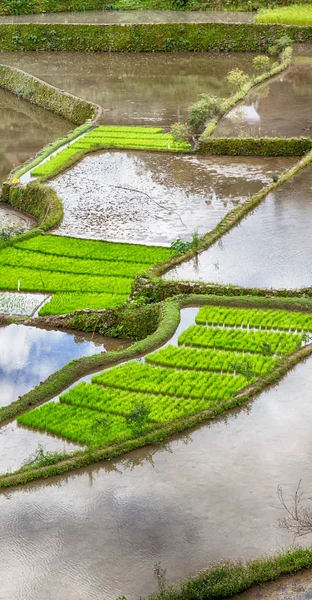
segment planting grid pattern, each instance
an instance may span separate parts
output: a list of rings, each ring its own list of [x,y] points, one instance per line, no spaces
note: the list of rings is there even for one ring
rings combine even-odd
[[[141,150],[145,150],[181,152],[188,152],[191,148],[189,144],[185,142],[175,142],[171,134],[163,132],[161,128],[136,127],[108,126],[100,126],[80,138],[76,141],[33,169],[30,174],[33,176],[49,176],[55,171],[67,163],[74,155],[103,148],[121,148]]]
[[[153,265],[168,259],[171,255],[171,251],[165,248],[83,240],[48,235],[39,236],[17,243],[12,247],[6,247],[0,251],[0,284],[2,289],[17,290],[19,280],[21,291],[50,293],[55,294],[50,302],[41,308],[39,315],[62,314],[85,308],[99,309],[116,306],[125,302],[130,293],[132,284],[136,275],[148,269]]]
[[[195,320],[199,323],[207,323],[231,316],[235,326],[229,328],[203,324],[192,325],[180,335],[177,346],[167,346],[147,356],[145,360],[133,361],[104,371],[94,376],[91,383],[81,383],[60,396],[60,402],[48,404],[18,416],[18,422],[42,430],[57,434],[76,442],[98,446],[119,443],[147,433],[160,425],[210,409],[216,414],[235,404],[235,395],[277,366],[286,354],[297,350],[307,338],[305,332],[309,325],[308,315],[283,311],[245,309],[225,309],[217,307],[202,307]],[[278,322],[285,326],[287,317],[289,325],[288,331],[276,331]],[[256,331],[252,328],[257,316],[264,330]],[[290,330],[297,327],[301,323],[301,333]],[[272,323],[273,331],[265,323]]]

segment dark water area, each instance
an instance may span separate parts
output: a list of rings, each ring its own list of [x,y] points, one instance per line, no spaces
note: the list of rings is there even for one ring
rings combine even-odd
[[[71,360],[84,356],[88,356],[114,349],[122,345],[128,345],[122,340],[116,340],[96,335],[49,330],[27,326],[12,324],[11,325],[0,328],[0,406],[6,405],[14,401],[38,384]]]
[[[68,12],[58,13],[0,16],[0,24],[35,23],[70,24],[107,24],[158,23],[249,23],[253,22],[253,13],[234,11],[236,12],[218,11],[184,11],[162,10],[132,10],[128,11],[110,10],[96,10],[92,11]]]
[[[248,215],[209,249],[200,254],[197,261],[193,260],[182,264],[165,275],[165,279],[202,281],[251,287],[296,289],[312,285],[312,235],[312,206],[311,202],[312,166],[308,166],[276,191],[268,195],[261,205]]]
[[[27,600],[74,600],[78,597],[113,600],[124,593],[131,600],[157,590],[157,583],[153,572],[157,562],[167,571],[168,583],[176,583],[210,564],[226,559],[249,559],[283,550],[293,544],[292,535],[278,528],[278,520],[284,514],[277,496],[277,486],[282,485],[287,500],[295,490],[300,478],[304,490],[309,493],[312,474],[311,403],[312,370],[310,358],[290,372],[279,384],[259,396],[253,403],[236,410],[209,424],[205,424],[156,447],[151,446],[130,453],[118,460],[92,466],[68,475],[32,484],[0,496],[0,506],[2,522],[0,575],[2,583],[0,597],[4,600],[22,599]],[[299,542],[309,545],[312,540],[309,536]]]
[[[52,184],[64,204],[64,218],[55,232],[59,235],[147,244],[168,245],[176,239],[191,240],[194,232],[205,233],[216,226],[223,216],[237,205],[243,203],[272,179],[272,172],[280,173],[291,165],[295,160],[285,158],[207,157],[131,151],[123,152],[111,151],[88,156],[70,170],[57,177]]]
[[[144,125],[169,126],[176,121],[187,120],[187,107],[198,100],[201,93],[211,94],[219,96],[227,96],[232,93],[225,79],[229,70],[238,67],[248,73],[252,72],[252,60],[255,54],[247,53],[218,54],[210,53],[94,53],[72,52],[0,52],[0,63],[17,67],[48,82],[53,85],[73,94],[102,106],[104,110],[102,120],[103,124],[124,125]]]
[[[246,99],[221,119],[212,137],[233,137],[244,136],[259,137],[263,136],[276,137],[296,137],[305,136],[312,137],[312,118],[311,114],[312,94],[312,49],[310,44],[302,44],[295,47],[293,62],[287,70],[271,80],[257,87],[248,94]]]
[[[0,123],[0,184],[14,167],[17,167],[37,153],[47,144],[58,138],[66,135],[74,126],[64,119],[58,116],[14,95],[9,92],[0,89],[0,112],[1,116]],[[0,215],[0,230],[1,228],[1,213]]]

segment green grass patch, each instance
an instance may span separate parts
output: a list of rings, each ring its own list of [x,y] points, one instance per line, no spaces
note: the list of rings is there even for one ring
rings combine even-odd
[[[86,308],[98,309],[118,306],[126,300],[130,293],[134,278],[141,272],[162,260],[166,260],[173,253],[170,249],[127,244],[118,244],[107,242],[96,242],[56,236],[39,236],[26,240],[21,240],[15,245],[3,248],[0,252],[0,285],[2,289],[17,290],[19,281],[21,291],[38,291],[57,294],[42,308],[39,315],[63,314]]]
[[[162,151],[183,152],[187,152],[191,150],[191,146],[185,142],[175,142],[171,134],[162,132],[162,129],[157,128],[100,126],[79,139],[71,145],[50,158],[45,162],[39,165],[31,171],[31,176],[42,176],[46,177],[51,175],[70,160],[77,154],[77,160],[82,153],[102,148],[123,148]]]
[[[303,335],[283,332],[265,331],[248,331],[237,329],[230,329],[216,328],[193,325],[180,335],[178,342],[186,346],[203,347],[209,347],[258,353],[279,354],[285,354],[293,352],[301,346],[304,338]]]
[[[201,308],[196,317],[196,323],[204,325],[219,325],[271,329],[293,330],[306,331],[312,331],[312,314],[293,312],[293,313],[282,310],[243,309],[214,306],[206,306]]]
[[[268,23],[277,24],[294,25],[303,26],[312,24],[312,4],[296,4],[289,6],[261,9],[255,17],[253,22],[260,23]]]

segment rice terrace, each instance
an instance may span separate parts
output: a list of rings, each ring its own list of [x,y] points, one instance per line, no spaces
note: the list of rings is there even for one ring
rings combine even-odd
[[[0,600],[105,600],[306,600],[312,597],[312,445],[312,3],[279,0],[35,0],[0,0],[0,500],[1,522]]]

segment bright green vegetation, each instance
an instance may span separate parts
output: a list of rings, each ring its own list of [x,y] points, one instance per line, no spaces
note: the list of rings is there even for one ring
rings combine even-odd
[[[255,17],[254,21],[257,23],[269,23],[304,26],[305,25],[312,25],[312,4],[307,4],[303,5],[299,4],[288,6],[277,8],[269,8],[261,9]]]
[[[52,301],[41,309],[40,315],[62,314],[85,308],[92,308],[96,309],[114,307],[124,302],[129,295],[135,276],[160,261],[168,259],[173,253],[170,249],[127,244],[119,244],[53,236],[39,236],[17,243],[14,247],[4,247],[0,252],[0,285],[2,289],[17,290],[19,280],[21,291],[38,291],[57,294]]]
[[[143,393],[104,387],[95,383],[89,384],[82,382],[60,397],[60,402],[76,406],[84,407],[117,415],[125,416],[135,409],[137,405],[144,405],[148,407],[149,411],[148,419],[152,422],[161,423],[165,423],[175,419],[207,409],[211,403],[207,400],[195,399],[174,398],[158,394],[153,394]]]
[[[128,294],[92,293],[85,292],[79,293],[58,293],[53,296],[50,301],[39,310],[39,316],[43,316],[67,314],[76,311],[82,310],[86,308],[96,310],[108,308],[115,308],[119,305],[124,304],[128,297]]]
[[[270,329],[274,329],[308,331],[312,331],[312,314],[307,313],[291,312],[283,310],[244,309],[234,309],[225,307],[211,306],[206,306],[201,308],[196,318],[196,323],[204,325],[218,325],[248,327]]]
[[[88,133],[60,152],[35,168],[31,173],[34,176],[48,176],[65,164],[76,155],[80,155],[86,152],[102,148],[124,148],[161,151],[184,152],[190,151],[191,147],[188,143],[174,141],[172,135],[168,133],[164,134],[160,128],[128,127],[100,126]]]
[[[208,371],[203,372],[199,371],[185,370],[178,370],[153,366],[141,363],[131,362],[126,364],[104,372],[93,377],[92,381],[105,386],[134,391],[153,393],[158,393],[170,396],[190,398],[219,399],[228,399],[241,389],[247,385],[247,379],[240,375],[235,376],[231,374],[221,374]]]
[[[248,331],[237,329],[210,328],[206,327],[193,325],[179,336],[179,344],[183,344],[187,346],[204,347],[208,347],[268,354],[286,354],[294,351],[300,347],[304,339],[302,335],[289,333],[270,331]]]
[[[286,354],[300,347],[304,336],[290,332],[258,331],[193,325],[180,335],[177,346],[167,346],[146,356],[146,361],[131,361],[104,371],[94,376],[91,383],[82,382],[61,395],[59,403],[50,403],[17,417],[19,423],[60,435],[68,439],[96,447],[119,443],[137,438],[162,426],[167,426],[179,419],[190,418],[212,410],[217,414],[224,411],[238,392],[253,385],[259,377],[267,377],[274,368],[282,366],[282,359],[271,354],[275,353]],[[229,309],[233,314],[248,313],[245,309]],[[199,321],[208,309],[206,305],[199,313]],[[249,308],[250,318],[258,311]],[[270,311],[276,314],[283,311]]]
[[[146,362],[153,364],[169,367],[197,370],[225,371],[230,372],[239,372],[243,373],[248,370],[255,374],[260,375],[272,370],[277,360],[276,358],[264,356],[260,354],[237,353],[225,350],[207,349],[200,349],[187,347],[183,347],[166,346],[166,347],[146,356]]]
[[[68,404],[58,403],[49,403],[39,408],[18,417],[18,422],[28,426],[32,426],[41,431],[47,430],[54,434],[61,435],[66,438],[79,443],[98,446],[103,445],[120,442],[131,437],[131,431],[127,424],[126,419],[122,417],[86,409]]]

